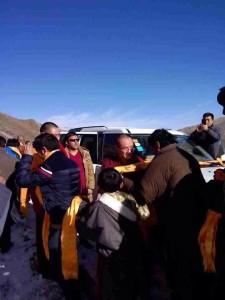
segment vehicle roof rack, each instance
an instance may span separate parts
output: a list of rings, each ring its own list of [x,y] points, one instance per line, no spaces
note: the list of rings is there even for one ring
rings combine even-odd
[[[93,129],[94,128],[99,129],[99,128],[103,129],[107,129],[109,127],[100,125],[96,125],[94,126],[90,126],[78,127],[70,129],[69,132],[71,132],[76,131],[74,132],[78,131],[82,131],[84,129],[92,128]]]

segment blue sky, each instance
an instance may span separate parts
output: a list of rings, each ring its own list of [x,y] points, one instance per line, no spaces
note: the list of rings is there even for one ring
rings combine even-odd
[[[1,111],[14,117],[25,119],[31,118],[40,122],[53,121],[62,127],[74,127],[88,125],[126,126],[144,128],[157,128],[164,127],[176,129],[198,123],[203,113],[207,111],[214,113],[216,118],[222,116],[222,110],[215,100],[218,90],[225,85],[225,52],[224,47],[225,25],[225,1],[193,0],[188,1],[174,0],[154,0],[121,1],[57,0],[3,0],[0,4],[0,89]]]

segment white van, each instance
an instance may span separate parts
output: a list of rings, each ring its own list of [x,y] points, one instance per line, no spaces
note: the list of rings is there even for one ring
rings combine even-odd
[[[97,178],[101,165],[101,160],[106,157],[115,154],[115,145],[117,136],[122,133],[130,135],[134,142],[135,148],[136,153],[144,158],[151,156],[150,151],[147,146],[148,144],[147,142],[148,138],[155,129],[149,129],[129,128],[117,127],[95,126],[90,126],[86,127],[81,127],[70,129],[69,132],[75,132],[79,135],[80,139],[80,145],[88,149],[92,158],[93,163],[95,168],[95,174]],[[207,183],[211,179],[213,179],[214,171],[219,168],[223,168],[223,165],[213,159],[202,147],[198,146],[192,141],[189,140],[189,136],[184,132],[172,130],[168,129],[168,130],[175,138],[177,142],[179,147],[185,150],[195,157],[199,163],[204,177]],[[63,138],[67,132],[61,132],[61,141]]]

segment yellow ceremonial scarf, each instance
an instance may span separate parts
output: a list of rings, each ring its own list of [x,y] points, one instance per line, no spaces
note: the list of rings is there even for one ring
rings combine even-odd
[[[216,272],[215,265],[216,245],[215,246],[216,235],[218,224],[219,219],[221,218],[221,214],[216,212],[209,209],[207,213],[207,217],[205,222],[201,228],[198,238],[198,242],[200,246],[200,250],[203,258],[203,264],[205,273],[206,272],[211,272],[215,273]]]
[[[25,216],[27,216],[28,210],[28,188],[20,188],[20,209],[21,213]],[[37,152],[34,152],[30,169],[31,171],[35,171],[43,161],[43,157],[42,159]],[[41,192],[39,187],[37,187],[36,190],[36,192],[38,199],[42,201],[42,195],[40,198],[39,196]]]
[[[76,215],[80,204],[82,200],[80,196],[75,196],[72,201],[72,202],[63,218],[61,234],[61,255],[62,273],[65,280],[72,279],[78,279],[78,267],[77,244],[77,234],[75,225]],[[42,234],[43,244],[46,256],[49,260],[48,238],[50,222],[49,220],[49,216],[47,212],[45,212],[44,222],[43,225]]]
[[[14,151],[17,155],[18,153],[19,158],[23,157],[22,156],[21,153],[17,147],[10,146],[11,150]]]

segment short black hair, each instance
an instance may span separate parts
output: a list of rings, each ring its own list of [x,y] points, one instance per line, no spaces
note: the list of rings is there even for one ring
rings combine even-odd
[[[160,144],[160,147],[163,148],[168,145],[171,144],[177,143],[177,142],[172,134],[167,131],[168,130],[162,129],[157,129],[148,137],[148,141],[149,145],[153,145],[157,142],[161,143]]]
[[[64,147],[66,147],[66,143],[70,137],[76,135],[77,137],[77,133],[72,131],[68,132],[64,137],[62,143]]]
[[[44,146],[48,151],[51,151],[59,149],[59,142],[57,138],[52,134],[44,133],[43,133],[39,135],[34,139],[33,146],[36,150],[37,151],[43,149]]]
[[[122,175],[116,170],[113,168],[106,168],[100,172],[98,179],[98,185],[104,192],[108,192],[110,193],[118,191],[120,188],[120,186],[123,181]]]
[[[7,146],[15,147],[19,147],[20,145],[19,141],[15,138],[11,138],[7,140],[6,145]]]
[[[203,114],[202,118],[204,119],[206,117],[211,117],[213,121],[214,119],[214,114],[209,112],[207,112]]]
[[[0,136],[0,147],[3,148],[6,146],[6,139],[2,136]]]

